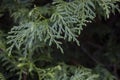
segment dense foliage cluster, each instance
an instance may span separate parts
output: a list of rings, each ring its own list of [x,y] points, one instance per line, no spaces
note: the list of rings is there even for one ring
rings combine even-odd
[[[106,19],[110,17],[110,14],[115,14],[116,12],[120,12],[119,6],[120,5],[116,4],[120,2],[119,0],[1,0],[0,7],[0,62],[0,80],[111,80],[118,79],[110,73],[110,72],[105,69],[104,69],[102,64],[96,64],[99,65],[95,68],[91,70],[87,68],[83,67],[83,65],[78,65],[78,63],[75,67],[76,62],[73,67],[73,65],[69,65],[68,66],[67,61],[62,60],[62,59],[61,55],[65,55],[65,54],[69,53],[69,49],[67,46],[71,42],[75,42],[78,46],[83,43],[79,42],[79,37],[84,27],[91,23],[96,19],[94,18],[102,18]],[[86,51],[82,46],[83,51],[87,53]],[[74,53],[75,53],[73,50],[73,54],[75,57]],[[63,54],[57,54],[59,53],[65,53]],[[58,58],[57,60],[55,59]]]

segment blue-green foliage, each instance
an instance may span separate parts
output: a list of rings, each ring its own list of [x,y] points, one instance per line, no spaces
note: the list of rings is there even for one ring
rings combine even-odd
[[[66,2],[62,0],[56,0],[51,4],[46,5],[42,7],[33,6],[35,7],[30,9],[26,8],[21,8],[16,11],[12,13],[12,15],[15,19],[16,22],[17,20],[18,25],[13,27],[9,33],[8,40],[9,38],[8,44],[12,44],[11,45],[8,49],[8,50],[10,54],[13,47],[16,47],[18,49],[24,50],[25,51],[32,48],[32,47],[36,45],[37,42],[44,43],[47,45],[51,46],[52,44],[56,44],[57,48],[59,48],[63,53],[63,48],[59,45],[62,44],[61,39],[63,39],[69,41],[75,41],[79,46],[79,40],[78,42],[77,38],[80,34],[83,27],[87,25],[86,24],[92,21],[96,16],[97,10],[103,13],[99,15],[103,15],[108,18],[109,18],[109,15],[112,11],[114,14],[115,10],[119,10],[117,5],[113,4],[117,1],[107,0],[101,0],[97,1],[91,0],[74,0],[70,2]],[[22,49],[21,47],[22,45]]]
[[[53,45],[60,49],[62,53],[63,51],[64,53],[62,46],[61,48],[62,40],[65,40],[69,42],[75,41],[79,46],[79,42],[77,38],[80,34],[83,27],[92,22],[96,16],[97,15],[104,16],[105,18],[109,18],[110,13],[115,13],[116,10],[120,11],[118,7],[115,3],[119,0],[67,0],[69,1],[61,0],[53,0],[53,2],[45,5],[43,6],[39,6],[34,4],[34,0],[2,0],[2,2],[0,8],[0,17],[4,16],[4,12],[7,10],[8,11],[10,16],[14,19],[14,24],[9,33],[8,31],[7,41],[4,41],[2,37],[1,36],[1,31],[0,34],[0,62],[2,66],[3,67],[11,74],[12,72],[12,76],[13,78],[16,74],[19,78],[19,80],[23,80],[23,76],[24,74],[28,76],[28,75],[33,77],[33,74],[37,74],[38,80],[113,80],[110,78],[103,78],[106,77],[109,72],[105,71],[108,72],[104,75],[107,75],[103,77],[99,74],[99,70],[96,74],[90,70],[80,66],[79,67],[75,67],[63,64],[58,64],[58,66],[52,66],[54,67],[48,66],[44,67],[40,65],[39,66],[35,63],[38,61],[44,61],[45,60],[50,62],[52,60],[50,55],[46,55],[48,56],[42,59],[39,59],[42,53],[47,54],[51,53],[50,52],[47,47],[51,47]],[[0,73],[0,80],[4,80],[4,76]],[[7,42],[7,48],[5,43],[5,42]],[[41,50],[40,51],[36,53],[37,50]],[[33,58],[37,55],[38,57]],[[49,56],[50,60],[50,61],[48,59]]]

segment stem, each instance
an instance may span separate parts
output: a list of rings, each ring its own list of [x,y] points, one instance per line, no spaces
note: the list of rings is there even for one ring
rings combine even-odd
[[[23,73],[22,79],[25,80],[27,80],[27,73]]]
[[[117,69],[117,64],[112,65],[114,66],[113,69],[114,67],[113,72],[117,79],[118,80],[119,76],[118,78]]]
[[[96,64],[100,64],[100,65],[104,66],[104,65],[93,57],[82,45],[81,48],[85,54],[87,54],[89,58],[91,58]]]

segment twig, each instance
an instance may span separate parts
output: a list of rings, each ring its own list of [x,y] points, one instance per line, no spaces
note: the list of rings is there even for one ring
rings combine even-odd
[[[97,64],[99,64],[103,66],[104,66],[104,65],[93,57],[81,44],[81,48],[86,55],[87,53],[88,57],[89,57]]]

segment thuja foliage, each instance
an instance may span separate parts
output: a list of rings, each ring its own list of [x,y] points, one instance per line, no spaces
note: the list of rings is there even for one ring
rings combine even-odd
[[[5,76],[4,78],[3,74],[0,73],[0,80],[5,80]]]
[[[115,79],[111,77],[110,79],[105,78],[106,74],[102,79],[101,76],[99,72],[94,72],[94,69],[93,71],[80,66],[77,67],[64,64],[56,63],[52,63],[55,62],[51,55],[54,51],[53,47],[57,47],[58,50],[65,54],[64,51],[63,46],[62,48],[63,41],[72,42],[76,42],[78,46],[79,45],[80,45],[78,38],[81,32],[85,26],[93,21],[95,17],[99,16],[101,17],[108,18],[111,13],[115,14],[116,11],[120,11],[118,6],[116,3],[120,1],[118,0],[53,0],[49,1],[39,0],[1,0],[0,7],[0,17],[4,17],[7,14],[12,20],[12,24],[8,27],[11,27],[11,29],[6,35],[2,30],[0,33],[0,62],[5,70],[1,71],[0,78],[2,80],[6,80],[3,78],[9,79],[14,77],[17,80],[49,80],[103,80],[103,78],[106,80],[113,80]],[[45,64],[45,63],[49,63],[50,64]]]
[[[15,46],[17,49],[21,49],[21,45],[26,53],[28,51],[26,50],[32,49],[33,46],[37,44],[37,42],[41,43],[45,43],[45,45],[51,46],[52,44],[56,44],[57,47],[63,52],[63,51],[60,45],[63,43],[59,40],[62,39],[64,39],[70,41],[76,41],[79,46],[79,40],[78,42],[77,38],[81,31],[83,26],[84,26],[89,22],[95,18],[96,14],[96,8],[101,9],[99,12],[104,12],[103,16],[109,17],[109,15],[112,10],[113,14],[117,8],[118,9],[117,5],[112,4],[117,1],[110,1],[112,0],[107,1],[99,0],[100,1],[84,0],[76,0],[68,2],[60,0],[56,0],[49,4],[42,7],[34,5],[32,6],[35,6],[31,9],[24,7],[24,8],[21,6],[22,2],[18,4],[21,7],[18,7],[18,9],[12,12],[11,17],[12,15],[15,19],[15,23],[16,21],[18,24],[18,25],[13,27],[9,33],[10,34],[7,38],[9,39],[8,44],[12,44],[11,45],[8,49],[9,53],[11,53],[11,51]],[[15,6],[17,3],[18,2],[12,1],[16,4],[12,4]],[[29,1],[26,3],[30,3]]]

